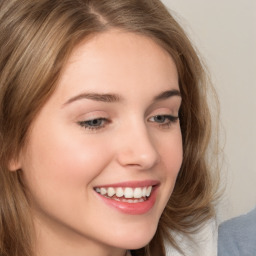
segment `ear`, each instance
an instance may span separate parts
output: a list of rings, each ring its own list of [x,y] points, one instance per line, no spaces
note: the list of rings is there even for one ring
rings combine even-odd
[[[21,163],[19,159],[13,159],[9,162],[8,167],[9,171],[13,171],[13,172],[18,170],[21,169]]]

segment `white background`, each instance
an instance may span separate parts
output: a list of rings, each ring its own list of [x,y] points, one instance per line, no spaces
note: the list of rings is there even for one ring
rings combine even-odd
[[[184,28],[200,52],[208,66],[212,77],[213,82],[218,94],[220,102],[222,130],[221,135],[221,144],[224,148],[224,162],[221,171],[223,175],[222,181],[224,184],[224,177],[227,176],[227,181],[226,190],[219,205],[219,215],[220,221],[245,213],[256,206],[256,89],[256,0],[218,0],[214,1],[206,0],[163,0],[163,2]]]

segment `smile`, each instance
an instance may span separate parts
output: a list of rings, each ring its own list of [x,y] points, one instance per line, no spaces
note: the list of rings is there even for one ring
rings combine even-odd
[[[146,180],[142,181],[130,181],[112,184],[107,184],[95,186],[93,189],[95,192],[97,198],[106,205],[111,208],[115,209],[124,214],[138,215],[142,214],[146,214],[151,211],[155,204],[157,198],[157,194],[159,194],[160,182],[156,180]]]
[[[133,188],[129,187],[116,187],[118,188],[110,187],[97,187],[96,186],[95,191],[101,195],[107,198],[110,198],[114,200],[129,203],[137,203],[146,201],[151,194],[153,186],[146,186],[144,187],[137,187]]]
[[[98,199],[102,202],[108,206],[117,210],[122,213],[127,214],[136,215],[145,214],[149,212],[154,206],[156,201],[160,186],[160,181],[147,180],[145,181],[141,181],[125,182],[117,184],[111,184],[102,186],[98,186],[94,187],[95,194],[96,194]]]

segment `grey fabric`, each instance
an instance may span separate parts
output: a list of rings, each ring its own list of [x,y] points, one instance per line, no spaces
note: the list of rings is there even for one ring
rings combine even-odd
[[[221,224],[218,231],[219,235],[218,240],[218,256],[256,256],[256,207],[254,210],[245,215],[240,216],[229,220]]]

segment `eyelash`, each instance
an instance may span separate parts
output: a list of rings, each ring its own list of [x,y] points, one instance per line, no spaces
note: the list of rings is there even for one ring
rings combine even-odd
[[[94,118],[96,119],[86,120],[88,121],[83,121],[79,122],[79,125],[85,128],[85,129],[94,130],[98,130],[104,128],[106,125],[107,124],[111,122],[107,119],[105,118]],[[92,122],[97,122],[100,121],[100,124],[98,125]],[[103,123],[105,124],[101,125],[103,121]]]
[[[157,122],[159,127],[162,128],[170,128],[170,127],[172,124],[177,122],[179,118],[178,116],[166,115],[156,115],[152,117],[149,119],[154,118],[154,121],[151,122],[157,121],[155,120],[158,118],[164,118],[163,122],[162,120],[157,120],[161,122]],[[167,118],[167,123],[166,121]]]
[[[78,122],[78,123],[80,126],[90,130],[94,131],[105,128],[105,126],[111,122],[111,121],[105,118],[103,118],[99,117],[94,119],[83,121]],[[155,122],[157,123],[160,128],[166,128],[168,129],[173,123],[177,122],[179,118],[178,116],[166,115],[157,115],[150,117],[149,120],[153,118],[154,118],[154,121],[149,121],[151,122]],[[163,118],[163,120],[157,120],[160,122],[156,122],[156,119],[159,118]],[[166,121],[167,118],[167,123]],[[98,123],[99,122],[101,123]]]

